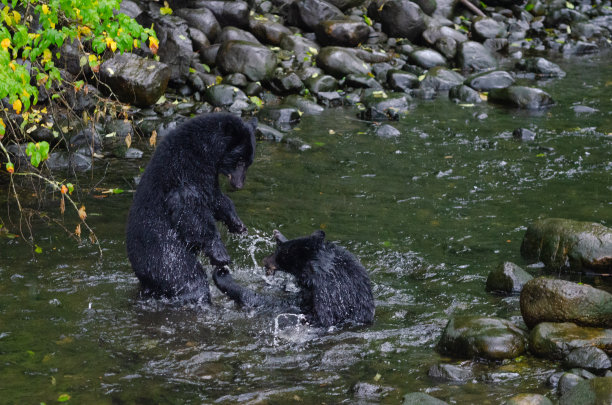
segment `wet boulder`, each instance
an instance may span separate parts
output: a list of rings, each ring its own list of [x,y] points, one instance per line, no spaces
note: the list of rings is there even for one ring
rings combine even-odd
[[[60,171],[69,170],[79,172],[89,171],[93,166],[93,157],[79,153],[63,152],[52,152],[44,163],[50,171]]]
[[[494,19],[489,17],[478,17],[473,21],[471,29],[474,39],[480,42],[482,42],[488,39],[504,37],[507,36],[507,29],[505,24]]]
[[[543,262],[548,269],[566,269],[570,268],[578,271],[586,269],[596,272],[609,273],[612,268],[612,230],[598,223],[584,222],[555,218],[549,218],[536,221],[528,227],[521,245],[521,254],[526,260]]]
[[[612,370],[612,362],[609,356],[602,350],[596,347],[589,347],[591,346],[574,349],[564,358],[564,366],[568,368],[579,368],[587,370],[594,373],[603,373],[607,370]]]
[[[312,93],[316,94],[322,92],[327,92],[336,91],[338,88],[338,82],[333,76],[327,75],[316,74],[306,79],[304,82],[306,86]]]
[[[394,69],[391,69],[386,72],[387,83],[389,87],[395,91],[408,92],[411,88],[415,88],[419,86],[420,82],[417,76],[413,74],[406,71]]]
[[[517,265],[511,262],[505,262],[489,273],[486,283],[486,290],[488,291],[506,293],[506,294],[519,293],[527,282],[534,277]]]
[[[521,313],[526,324],[530,328],[542,322],[573,322],[581,325],[599,327],[612,327],[612,294],[602,290],[589,286],[562,280],[539,277],[529,281],[525,284],[521,293],[520,301]]]
[[[388,124],[385,124],[378,126],[376,130],[376,135],[381,138],[395,138],[401,135],[401,132],[396,128]]]
[[[318,53],[316,61],[318,66],[322,68],[326,73],[339,78],[352,73],[359,74],[366,74],[370,73],[371,68],[369,64],[360,59],[352,52],[345,48],[339,47],[330,47],[323,47]]]
[[[608,404],[612,403],[612,377],[597,377],[592,379],[581,381],[572,389],[560,398],[559,403],[561,405],[573,405],[577,404],[586,405],[591,405]]]
[[[404,396],[402,405],[448,405],[448,403],[425,393],[419,392],[415,392],[413,393],[409,393]]]
[[[533,73],[540,77],[563,77],[567,74],[556,64],[551,62],[544,58],[540,57],[534,57],[521,60],[516,63],[516,67],[521,70]]]
[[[414,4],[415,3],[420,7],[423,12],[429,16],[430,16],[436,11],[437,5],[437,1],[435,0],[414,0]]]
[[[585,379],[581,376],[578,375],[571,372],[563,373],[558,382],[557,389],[557,393],[562,396],[574,388],[579,383]]]
[[[175,83],[182,84],[186,82],[193,54],[193,46],[189,35],[187,23],[180,17],[169,15],[163,16],[149,11],[141,14],[137,20],[143,26],[155,25],[155,31],[159,40],[159,49],[157,54],[162,62],[166,64],[170,69],[170,80]]]
[[[231,1],[227,1],[207,0],[207,1],[198,1],[199,8],[204,7],[208,9],[212,12],[219,23],[223,26],[233,26],[241,28],[248,28],[249,11],[250,12],[248,4],[244,1],[237,0]]]
[[[454,40],[457,43],[462,43],[468,41],[468,36],[461,32],[452,28],[445,26],[433,26],[428,28],[422,33],[422,37],[425,42],[430,46],[432,46],[441,39],[449,38]]]
[[[421,81],[420,88],[425,89],[430,89],[436,91],[445,91],[463,83],[465,79],[462,75],[450,69],[439,66],[430,69],[423,80]]]
[[[286,105],[297,108],[299,112],[303,113],[305,115],[315,115],[320,114],[326,109],[315,102],[317,101],[311,98],[299,96],[294,94],[286,97],[284,101]]]
[[[332,45],[353,47],[366,41],[370,32],[370,28],[364,21],[354,21],[346,19],[342,19],[340,20],[326,20],[319,23],[315,28],[316,37],[318,42],[324,45]]]
[[[207,88],[204,94],[204,99],[214,106],[219,107],[227,107],[233,105],[235,102],[240,101],[246,102],[248,99],[244,92],[238,88],[230,85],[222,84],[216,84],[218,85],[211,86]]]
[[[455,102],[472,103],[480,103],[483,101],[481,97],[479,92],[466,85],[460,85],[452,87],[449,91],[449,98]]]
[[[492,52],[480,43],[473,41],[467,41],[458,45],[457,54],[457,59],[459,67],[463,70],[468,71],[479,71],[493,69],[497,68],[497,62]]]
[[[438,52],[432,49],[425,48],[423,49],[417,49],[409,54],[409,60],[414,64],[424,69],[429,69],[436,66],[442,66],[446,65],[446,61],[445,57]]]
[[[513,85],[515,81],[511,74],[505,71],[490,71],[476,74],[467,78],[465,84],[479,91],[488,91],[497,88],[505,88]]]
[[[491,102],[524,109],[539,109],[549,107],[555,104],[555,103],[551,96],[543,90],[536,88],[521,86],[512,86],[500,89],[492,89],[489,93],[488,100]]]
[[[573,350],[577,348],[592,346],[597,347],[609,354],[612,354],[612,329],[607,329],[579,326],[573,323],[557,323],[543,322],[534,327],[530,333],[529,338],[529,351],[538,356],[553,359],[563,359]]]
[[[434,46],[436,50],[442,54],[445,57],[450,60],[455,58],[457,53],[457,48],[458,44],[456,40],[448,37],[444,37],[437,40]]]
[[[491,360],[498,360],[514,358],[522,354],[525,350],[525,333],[510,321],[500,318],[472,316],[459,316],[451,319],[446,326],[438,343],[438,349],[445,354],[461,358],[483,358]]]
[[[350,8],[361,6],[365,1],[366,0],[328,0],[328,2],[341,10],[346,10]]]
[[[288,73],[278,69],[273,75],[271,79],[267,81],[270,88],[277,94],[285,95],[300,92],[304,87],[303,83],[297,74],[292,72]]]
[[[461,382],[465,382],[470,380],[474,378],[474,374],[471,368],[460,365],[446,364],[436,364],[431,366],[428,372],[428,376],[435,379],[445,381]]]
[[[193,9],[187,8],[175,10],[173,13],[185,20],[190,27],[197,29],[204,33],[210,41],[215,41],[218,35],[221,31],[221,27],[214,15],[209,9],[203,7],[201,8]]]
[[[297,108],[292,106],[286,106],[282,105],[278,106],[269,106],[267,105],[259,112],[258,117],[261,121],[281,130],[289,130],[293,126],[299,123],[301,116]]]
[[[256,130],[256,138],[262,140],[280,142],[283,140],[285,134],[282,132],[274,128],[269,126],[262,123],[258,123]]]
[[[533,141],[536,137],[536,133],[528,129],[524,128],[516,128],[513,132],[512,134],[513,138],[518,140],[525,141]]]
[[[302,0],[295,3],[297,7],[302,26],[313,32],[322,21],[340,19],[344,17],[344,13],[337,7],[323,0]]]
[[[396,120],[407,113],[410,108],[410,100],[408,95],[404,93],[387,92],[382,90],[371,90],[366,90],[362,101],[366,109],[361,114],[362,118],[375,121],[389,119]]]
[[[220,47],[216,57],[216,63],[225,73],[241,73],[248,77],[250,81],[257,81],[262,80],[271,76],[277,63],[276,55],[269,49],[263,45],[242,41],[226,41]]]
[[[523,394],[519,394],[514,396],[503,402],[503,405],[553,405],[553,402],[545,396],[538,394],[525,393]]]
[[[381,22],[382,30],[391,37],[406,38],[411,41],[417,40],[426,28],[425,19],[425,15],[419,6],[415,3],[408,0],[377,0],[372,2],[368,10],[368,14]]]
[[[280,45],[283,35],[292,35],[291,30],[279,23],[262,16],[258,16],[249,18],[249,24],[250,30],[258,40],[264,43],[277,46]]]
[[[295,35],[283,35],[281,38],[280,47],[285,50],[294,52],[296,56],[300,58],[307,54],[316,55],[320,49],[320,45],[313,41],[301,36]]]
[[[382,90],[382,85],[374,78],[369,75],[359,74],[350,74],[346,76],[344,83],[348,86],[354,88],[370,88]]]
[[[99,71],[101,81],[108,85],[120,101],[139,106],[146,106],[153,105],[166,90],[171,73],[170,69],[166,64],[140,57],[134,54],[125,53],[116,55],[102,64]]]
[[[217,42],[222,44],[227,41],[243,41],[252,43],[259,44],[259,42],[255,36],[249,32],[236,27],[226,26],[221,31],[217,38]]]

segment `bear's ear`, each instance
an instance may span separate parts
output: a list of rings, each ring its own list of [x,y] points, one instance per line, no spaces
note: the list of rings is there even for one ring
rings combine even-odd
[[[322,246],[325,238],[325,232],[321,230],[317,230],[311,234],[311,239],[314,243],[316,247],[318,247]]]

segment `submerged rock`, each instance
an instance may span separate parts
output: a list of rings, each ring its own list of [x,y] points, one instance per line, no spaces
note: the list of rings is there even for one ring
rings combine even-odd
[[[459,365],[447,364],[438,364],[431,366],[428,372],[428,376],[437,379],[447,381],[463,382],[473,379],[474,375],[471,369]]]
[[[365,95],[362,101],[366,108],[362,113],[362,117],[369,120],[373,120],[398,119],[409,111],[410,107],[409,97],[404,93],[400,93],[386,92],[382,90],[366,90]]]
[[[505,262],[489,273],[486,283],[486,291],[500,292],[508,294],[517,293],[521,292],[524,286],[529,280],[533,279],[533,276],[514,263],[509,262]]]
[[[461,316],[450,319],[442,335],[438,344],[440,351],[446,354],[462,358],[483,358],[495,360],[514,358],[522,354],[525,350],[525,332],[509,321],[501,318],[470,316]]]
[[[542,322],[573,322],[581,325],[599,327],[612,327],[612,294],[590,286],[574,283],[569,281],[539,277],[528,282],[524,285],[520,298],[521,313],[526,324],[530,328]]]
[[[531,352],[538,356],[553,359],[561,359],[565,357],[573,350],[577,348],[591,346],[597,347],[603,350],[607,353],[612,353],[612,329],[595,328],[579,326],[573,323],[556,323],[544,322],[537,325],[531,332],[529,336],[529,347]]]
[[[445,91],[463,83],[465,79],[462,75],[445,67],[437,66],[429,70],[420,85],[420,89],[430,89],[436,91]]]
[[[586,270],[607,273],[612,269],[612,230],[598,223],[584,222],[555,218],[549,218],[536,221],[528,227],[521,245],[521,255],[527,260],[543,262],[547,268],[556,270],[561,269]]]
[[[170,78],[171,72],[168,66],[163,63],[140,57],[134,54],[125,53],[123,54],[117,54],[112,58],[104,62],[100,67],[99,73],[102,81],[107,84],[122,102],[133,104],[139,106],[147,106],[152,105],[164,94]]]
[[[478,42],[471,41],[467,41],[459,44],[457,51],[457,57],[459,66],[462,70],[469,71],[479,71],[497,68],[497,62],[491,51]]]
[[[515,81],[511,74],[505,71],[491,71],[489,72],[480,73],[467,78],[465,83],[476,90],[481,91],[487,91],[498,88],[505,88],[513,85]]]
[[[548,107],[554,105],[555,103],[551,96],[547,93],[540,89],[522,86],[510,86],[510,87],[499,89],[492,89],[489,93],[488,100],[492,102],[519,108],[532,109],[538,109]]]
[[[579,382],[576,386],[560,398],[559,405],[574,405],[578,404],[583,405],[591,405],[608,404],[612,403],[612,377],[597,377],[592,379]]]
[[[512,397],[504,402],[503,405],[553,405],[552,401],[546,397],[542,395],[538,394],[531,394],[525,393],[523,394],[519,394]]]
[[[224,107],[230,106],[237,101],[247,101],[248,99],[244,92],[236,87],[230,85],[218,84],[207,88],[204,94],[204,99],[214,106],[220,107]]]
[[[556,64],[551,62],[544,58],[540,57],[535,57],[533,58],[528,58],[517,62],[516,67],[520,69],[525,71],[534,73],[539,76],[546,77],[563,77],[567,74]]]
[[[602,373],[612,368],[612,362],[609,356],[602,350],[596,347],[589,347],[591,346],[574,349],[564,358],[564,365],[569,368],[578,367],[596,373]]]
[[[483,101],[481,97],[479,92],[468,86],[464,85],[459,85],[450,89],[449,94],[449,98],[455,102],[476,103],[480,103]]]
[[[438,399],[430,395],[423,393],[419,392],[415,392],[404,395],[402,405],[448,405],[448,403],[444,401]]]

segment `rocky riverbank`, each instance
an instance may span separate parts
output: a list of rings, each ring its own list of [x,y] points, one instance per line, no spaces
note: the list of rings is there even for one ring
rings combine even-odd
[[[277,141],[305,114],[317,114],[324,108],[346,105],[357,105],[362,119],[375,121],[400,119],[421,100],[447,96],[462,105],[487,102],[510,108],[543,109],[555,103],[545,91],[534,87],[535,80],[544,77],[561,80],[565,73],[551,59],[558,55],[577,57],[611,48],[612,11],[609,1],[539,1],[515,2],[496,0],[487,3],[450,0],[376,0],[234,1],[174,0],[162,11],[160,2],[124,0],[119,11],[136,19],[141,25],[154,27],[159,38],[159,51],[156,57],[144,46],[133,54],[107,55],[97,74],[80,62],[83,56],[75,44],[64,44],[58,64],[67,83],[83,78],[86,84],[79,89],[69,85],[54,91],[61,92],[72,111],[42,117],[46,125],[24,129],[32,139],[68,146],[56,148],[46,166],[52,169],[88,170],[95,159],[111,156],[138,158],[143,154],[130,146],[139,137],[153,144],[184,118],[212,110],[226,110],[244,115],[257,114],[261,122],[259,137]],[[398,136],[392,125],[379,126],[380,136]],[[514,135],[522,139],[534,138],[528,129],[517,128]],[[17,144],[10,148],[22,164],[28,164]],[[42,92],[39,103],[48,103],[50,95]],[[115,98],[122,103],[108,103]]]

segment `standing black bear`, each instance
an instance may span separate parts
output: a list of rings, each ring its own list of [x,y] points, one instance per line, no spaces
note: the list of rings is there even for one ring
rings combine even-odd
[[[276,229],[274,233],[277,243],[277,248],[274,254],[263,259],[269,274],[278,269],[294,275],[301,290],[301,299],[300,308],[311,325],[327,327],[345,323],[368,324],[373,322],[375,309],[370,280],[365,269],[354,255],[333,243],[325,241],[325,232],[316,230],[311,236],[288,240]],[[216,268],[213,273],[213,279],[219,289],[240,305],[250,307],[275,305],[274,300],[256,293],[235,283],[226,268]]]
[[[230,263],[230,258],[216,228],[216,221],[223,221],[231,232],[238,233],[246,232],[246,227],[237,215],[233,202],[220,191],[218,173],[227,175],[232,186],[239,189],[243,187],[247,169],[253,162],[255,150],[255,129],[258,122],[254,119],[245,124],[240,118],[230,114],[210,114],[191,119],[166,136],[158,146],[139,183],[129,215],[126,240],[128,256],[134,271],[145,291],[154,295],[191,301],[210,302],[210,293],[206,273],[196,256],[202,250],[213,265],[222,266]]]

